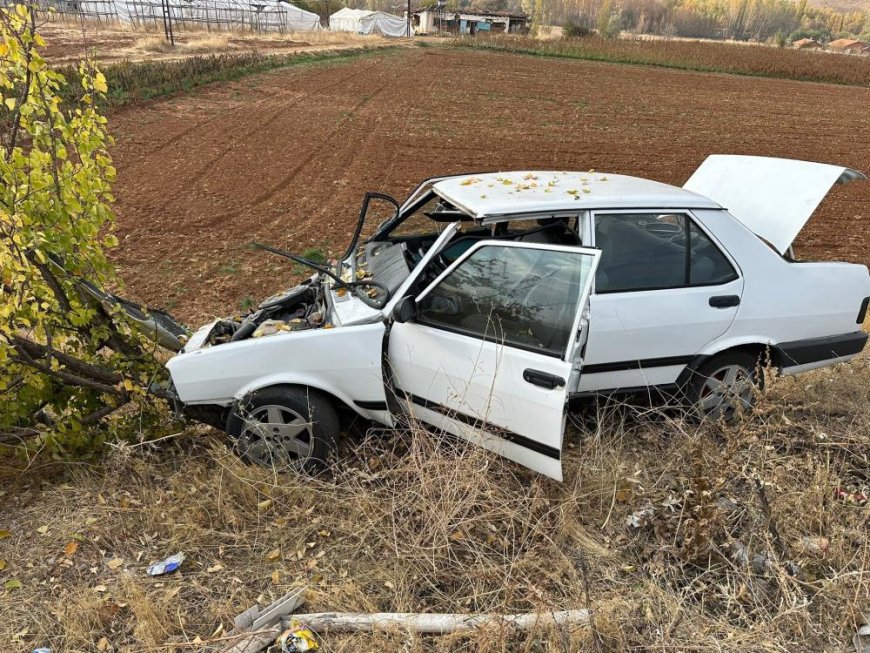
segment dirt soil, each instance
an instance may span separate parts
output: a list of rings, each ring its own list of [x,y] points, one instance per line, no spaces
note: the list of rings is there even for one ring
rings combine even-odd
[[[422,178],[439,174],[498,169],[590,169],[636,175],[681,185],[709,153],[735,153],[790,157],[843,164],[870,172],[870,142],[858,136],[870,132],[870,112],[842,110],[870,102],[868,89],[488,53],[419,48],[338,63],[281,70],[211,87],[197,93],[118,111],[110,116],[118,175],[116,194],[121,243],[116,258],[131,295],[174,310],[181,317],[196,323],[212,315],[223,315],[287,285],[293,272],[283,260],[249,249],[254,239],[299,252],[318,246],[337,256],[349,240],[364,191],[382,190],[403,198]],[[870,263],[870,183],[836,187],[795,244],[799,257]]]
[[[128,26],[92,23],[81,24],[69,21],[45,22],[39,29],[46,42],[44,57],[55,64],[75,64],[89,55],[102,64],[129,61],[178,59],[191,56],[249,51],[258,51],[269,54],[285,54],[349,48],[396,45],[397,41],[377,36],[362,36],[354,34],[325,32],[315,33],[260,33],[225,31],[208,31],[204,29],[177,29],[175,33],[175,47],[171,46],[160,29],[134,29]]]

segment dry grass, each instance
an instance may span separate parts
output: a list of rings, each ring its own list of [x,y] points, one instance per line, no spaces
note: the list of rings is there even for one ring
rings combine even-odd
[[[167,53],[175,53],[182,54],[189,53],[224,52],[230,48],[229,35],[215,33],[211,34],[198,34],[183,41],[179,41],[174,47],[161,35],[149,35],[138,39],[132,49],[144,52]]]
[[[102,637],[117,651],[189,650],[180,644],[223,637],[234,615],[255,602],[266,604],[296,585],[308,585],[311,610],[479,612],[593,608],[594,626],[516,634],[486,632],[471,636],[420,638],[401,633],[325,637],[326,650],[481,651],[675,650],[726,649],[730,651],[848,651],[861,610],[870,607],[870,507],[834,497],[837,490],[867,493],[870,482],[870,357],[865,355],[851,364],[777,381],[761,399],[755,415],[736,426],[694,425],[662,414],[623,406],[599,406],[578,417],[567,440],[566,483],[555,484],[477,449],[413,429],[400,432],[371,432],[364,441],[346,440],[333,471],[314,480],[272,473],[240,463],[210,431],[191,431],[156,448],[117,448],[100,464],[63,466],[34,460],[27,472],[4,471],[1,524],[11,535],[0,541],[0,557],[9,563],[0,580],[19,579],[23,587],[0,596],[0,641],[12,641],[12,652],[49,644],[57,651],[93,651]],[[178,551],[188,554],[182,573],[158,579],[144,575],[147,563]],[[78,551],[64,556],[64,546],[79,537]]]

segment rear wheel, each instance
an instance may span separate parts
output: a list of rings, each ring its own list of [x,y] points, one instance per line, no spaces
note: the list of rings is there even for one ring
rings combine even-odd
[[[298,387],[277,386],[258,391],[238,402],[230,414],[227,425],[227,431],[235,440],[235,451],[247,462],[281,471],[315,471],[324,465],[339,435],[339,420],[335,410],[323,395],[311,389]]]
[[[687,386],[687,398],[693,413],[699,417],[732,421],[742,414],[749,412],[754,404],[756,391],[761,385],[763,378],[759,374],[759,358],[745,352],[729,352],[714,357],[694,371]]]

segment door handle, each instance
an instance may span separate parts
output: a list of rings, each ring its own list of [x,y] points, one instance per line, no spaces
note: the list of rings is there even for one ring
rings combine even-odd
[[[529,368],[523,371],[523,377],[526,382],[546,388],[551,389],[564,386],[566,381],[561,377],[537,370]]]
[[[714,296],[709,298],[709,306],[716,308],[725,308],[738,306],[740,303],[740,296],[736,295],[723,295],[719,296]]]

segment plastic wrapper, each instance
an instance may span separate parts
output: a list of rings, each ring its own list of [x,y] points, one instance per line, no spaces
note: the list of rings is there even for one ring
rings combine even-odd
[[[184,560],[184,553],[178,553],[161,561],[153,563],[147,568],[147,573],[152,576],[159,576],[176,571],[180,567]]]
[[[268,649],[268,653],[302,653],[319,650],[319,646],[314,633],[305,624],[294,621],[292,621],[289,628],[282,632],[276,639],[274,644]]]

